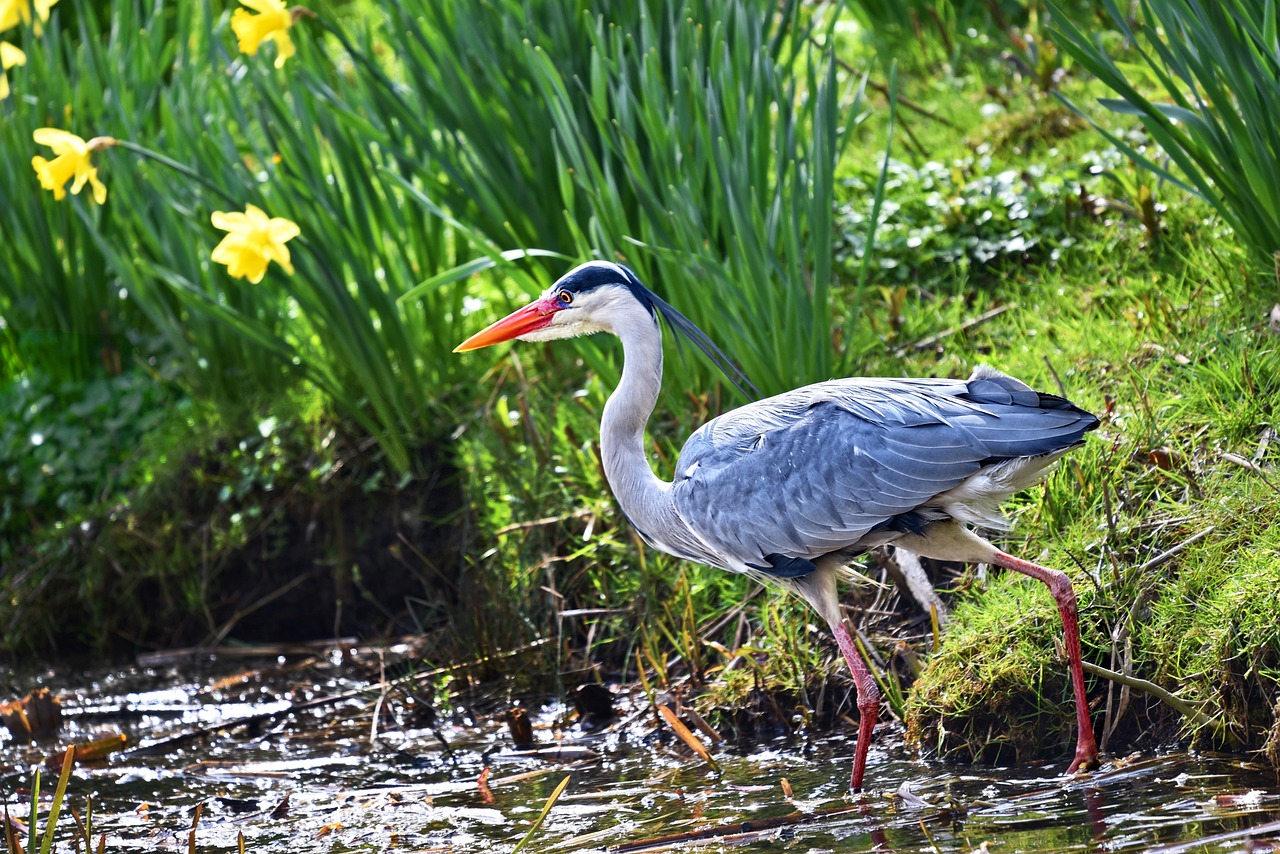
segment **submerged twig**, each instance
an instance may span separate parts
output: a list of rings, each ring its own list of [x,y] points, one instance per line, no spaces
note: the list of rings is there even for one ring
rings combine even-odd
[[[1189,842],[1161,847],[1149,850],[1158,854],[1179,854],[1196,850],[1204,850],[1232,840],[1244,838],[1265,837],[1273,834],[1280,833],[1280,820],[1252,827],[1229,831],[1196,839]],[[1245,850],[1256,850],[1250,848]]]
[[[668,706],[659,704],[657,709],[662,718],[677,736],[706,763],[717,772],[721,770],[716,762],[707,749],[701,742],[675,714]]]
[[[197,828],[201,818],[204,806],[204,801],[196,803],[191,827],[188,836],[188,850],[189,854],[195,854],[196,850],[196,836]]]
[[[625,854],[658,848],[667,848],[678,843],[729,837],[747,834],[757,834],[765,831],[828,819],[855,812],[866,812],[866,806],[854,804],[823,811],[792,813],[788,815],[774,818],[737,822],[616,845],[608,849],[613,854]]]
[[[938,845],[928,828],[924,817],[919,818],[919,825],[926,839],[929,843],[933,851],[941,854],[942,850]]]
[[[545,804],[540,814],[534,821],[532,826],[528,832],[513,849],[513,854],[521,850],[532,838],[542,825],[550,811],[571,780],[571,775],[567,775],[552,793]]]
[[[370,728],[369,743],[376,746],[378,739],[378,726],[381,710],[391,690],[391,684],[387,682],[386,677],[385,657],[379,653],[379,685],[381,690],[372,712]]]

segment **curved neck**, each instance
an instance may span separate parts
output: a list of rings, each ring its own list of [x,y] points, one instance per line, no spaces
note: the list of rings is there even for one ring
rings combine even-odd
[[[661,388],[663,361],[661,335],[656,319],[637,303],[634,309],[620,316],[611,329],[622,341],[624,356],[623,372],[619,384],[605,405],[601,423],[601,455],[605,475],[623,511],[640,531],[653,530],[663,509],[670,501],[667,491],[671,486],[654,475],[645,452],[644,430]]]

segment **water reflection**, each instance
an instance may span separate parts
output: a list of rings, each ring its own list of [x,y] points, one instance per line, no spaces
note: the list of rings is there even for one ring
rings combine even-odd
[[[572,778],[536,835],[537,851],[772,851],[785,846],[807,851],[1280,851],[1280,789],[1273,774],[1236,756],[1174,754],[1110,762],[1100,771],[1067,781],[1057,765],[990,768],[921,763],[891,731],[872,748],[868,779],[884,788],[852,801],[844,790],[853,753],[849,732],[804,741],[717,747],[718,774],[690,755],[652,720],[641,695],[619,699],[621,725],[591,731],[574,724],[570,707],[551,698],[525,698],[540,751],[517,751],[510,743],[500,711],[510,705],[503,694],[454,695],[455,710],[423,722],[374,692],[356,693],[339,705],[185,741],[164,739],[229,715],[254,715],[289,697],[358,688],[358,681],[325,676],[300,688],[296,671],[284,682],[209,691],[234,666],[206,662],[189,673],[171,669],[45,675],[44,682],[73,696],[76,686],[96,686],[96,693],[67,703],[69,723],[61,744],[123,731],[134,745],[163,747],[115,756],[107,764],[77,769],[68,796],[74,806],[93,793],[95,821],[113,851],[185,847],[196,803],[205,804],[197,831],[199,851],[234,851],[239,833],[253,852],[509,850],[526,834],[561,779]],[[20,744],[0,741],[1,787],[11,814],[25,814],[31,766],[58,747]],[[59,839],[69,851],[70,824]]]

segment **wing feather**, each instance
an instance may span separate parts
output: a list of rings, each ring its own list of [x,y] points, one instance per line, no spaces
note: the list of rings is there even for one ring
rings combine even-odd
[[[708,422],[691,437],[680,454],[673,494],[676,509],[686,524],[716,552],[742,564],[765,569],[790,559],[810,560],[834,551],[849,550],[899,517],[930,508],[930,500],[957,487],[987,467],[1013,459],[1051,454],[1076,444],[1098,420],[1061,398],[1038,393],[1016,380],[981,368],[970,380],[838,380],[810,386],[749,405]]]

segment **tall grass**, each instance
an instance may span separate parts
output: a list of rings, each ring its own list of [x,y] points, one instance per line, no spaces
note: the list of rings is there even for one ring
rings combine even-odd
[[[862,113],[859,82],[839,79],[830,50],[834,10],[756,2],[739,0],[657,0],[644,4],[613,2],[591,5],[501,0],[475,8],[455,4],[395,5],[388,10],[392,30],[407,34],[397,64],[439,125],[420,137],[440,169],[439,197],[451,212],[494,241],[551,249],[579,258],[625,259],[654,288],[712,331],[765,392],[843,373],[850,353],[832,345],[832,328],[853,325],[853,317],[832,292],[834,168]],[[701,366],[690,369],[700,385],[716,380]],[[609,362],[593,354],[593,366],[613,376]]]
[[[298,54],[283,67],[231,51],[227,16],[213,1],[176,5],[135,0],[113,6],[104,25],[93,15],[77,16],[78,32],[65,32],[56,14],[41,37],[26,33],[31,63],[17,76],[4,127],[0,190],[15,203],[2,215],[19,251],[6,254],[0,290],[4,360],[10,371],[38,370],[82,377],[95,370],[99,333],[128,330],[135,344],[178,364],[187,389],[220,410],[235,411],[308,382],[405,466],[404,438],[424,429],[472,363],[448,355],[462,335],[464,279],[476,257],[502,263],[504,250],[543,249],[572,258],[621,257],[728,345],[766,392],[846,372],[852,350],[833,346],[832,328],[854,325],[851,311],[833,296],[833,179],[836,162],[861,114],[858,82],[840,80],[830,50],[834,11],[745,0],[665,0],[588,7],[504,0],[472,9],[461,4],[407,3],[388,7],[386,25],[353,35],[331,20],[295,25]],[[230,279],[207,256],[219,235],[208,224],[212,210],[241,210],[246,203],[299,223],[294,277],[274,268],[258,286]],[[78,197],[59,205],[35,188],[29,164],[32,130],[50,124],[127,143],[97,157],[111,196],[101,209]],[[539,268],[503,266],[509,283],[487,294],[535,291],[568,264],[560,260]],[[612,360],[591,350],[593,365],[612,376]],[[696,367],[698,382],[713,383],[709,369]]]
[[[116,23],[128,39],[108,38],[92,15],[80,15],[72,32],[65,29],[66,15],[54,14],[38,38],[30,28],[5,34],[5,40],[21,42],[27,54],[27,66],[9,71],[13,92],[0,107],[0,220],[5,249],[0,258],[0,379],[8,379],[24,371],[36,371],[58,380],[80,380],[102,368],[100,352],[106,345],[129,347],[122,333],[139,321],[138,305],[117,287],[92,233],[111,224],[114,211],[76,204],[52,204],[35,181],[30,160],[36,151],[31,134],[35,128],[45,125],[124,129],[130,121],[137,123],[165,86],[166,56],[172,57],[178,28],[191,21],[187,12],[146,16],[137,3],[123,3],[116,12]],[[112,181],[116,170],[108,166],[105,172]]]
[[[494,243],[541,247],[574,258],[620,258],[719,341],[765,393],[848,372],[858,355],[856,307],[833,270],[835,167],[863,117],[861,81],[840,76],[831,53],[834,10],[736,0],[658,0],[645,4],[607,2],[590,5],[502,0],[481,6],[388,7],[390,28],[403,34],[395,69],[424,103],[404,102],[375,75],[360,79],[406,127],[440,117],[420,138],[439,170],[424,179],[424,193]],[[642,549],[614,508],[598,466],[594,440],[600,408],[618,373],[616,349],[607,341],[513,352],[494,394],[459,439],[472,494],[486,496],[475,512],[495,551],[477,561],[498,571],[467,574],[468,596],[488,603],[469,628],[486,646],[508,646],[529,632],[609,639],[600,660],[630,662],[635,620],[665,624],[663,605],[684,578],[709,624],[739,600],[740,580],[723,573],[696,573]],[[671,411],[684,423],[715,413],[714,391],[722,379],[705,363],[672,359],[682,372],[669,383],[656,443],[660,467],[669,467],[691,422],[672,426]],[[561,612],[604,607],[621,609],[594,628]],[[490,316],[510,308],[503,299],[491,299]],[[563,261],[543,264],[551,276],[565,271]],[[530,293],[519,289],[508,297],[522,302]]]
[[[1280,111],[1280,10],[1274,0],[1141,0],[1139,25],[1131,27],[1127,13],[1112,0],[1101,0],[1101,5],[1128,43],[1125,52],[1108,50],[1055,7],[1055,25],[1063,38],[1062,47],[1121,98],[1099,100],[1105,107],[1121,115],[1136,117],[1177,167],[1177,172],[1135,150],[1122,136],[1094,121],[1096,127],[1136,162],[1206,199],[1249,249],[1260,266],[1269,268],[1280,250],[1280,186],[1275,179],[1280,156],[1280,131],[1274,119]],[[1153,87],[1169,101],[1156,100],[1148,94]],[[1128,50],[1137,55],[1137,62],[1129,61]]]
[[[0,227],[21,250],[0,256],[1,363],[7,380],[26,372],[85,378],[101,372],[100,324],[120,335],[121,362],[177,379],[203,415],[239,419],[311,389],[352,433],[374,437],[397,469],[416,471],[415,441],[438,441],[490,397],[479,381],[489,363],[450,352],[481,319],[540,289],[576,260],[620,257],[715,335],[766,392],[846,373],[858,350],[849,345],[857,315],[833,269],[834,169],[863,115],[860,80],[840,73],[831,53],[838,8],[751,0],[653,0],[644,4],[498,0],[480,6],[419,1],[388,5],[384,20],[300,19],[291,31],[298,53],[277,70],[271,44],[254,57],[239,54],[229,24],[232,3],[126,0],[95,15],[54,15],[42,34],[19,33],[30,61],[9,75],[14,89],[0,125]],[[593,392],[565,404],[555,440],[526,435],[533,452],[513,466],[500,454],[483,460],[471,497],[495,504],[476,518],[496,525],[518,524],[582,504],[611,515],[589,437],[618,364],[610,348],[589,345],[577,352],[533,352],[527,387],[583,381],[559,368],[585,352]],[[249,204],[298,223],[293,276],[273,265],[259,284],[231,278],[209,255],[222,235],[209,223],[213,211],[239,211]],[[55,202],[31,174],[32,132],[46,125],[123,142],[94,156],[110,195],[100,208],[82,196]],[[653,611],[667,585],[651,583],[668,565],[651,563],[640,580],[599,570],[632,559],[626,527],[600,521],[569,591],[600,605],[643,593]],[[501,630],[524,630],[555,610],[525,605],[541,589],[543,566],[494,572],[493,589],[513,605]],[[697,414],[711,414],[717,379],[709,366],[691,361],[675,392],[710,389]],[[549,487],[543,473],[556,465],[570,470]]]

